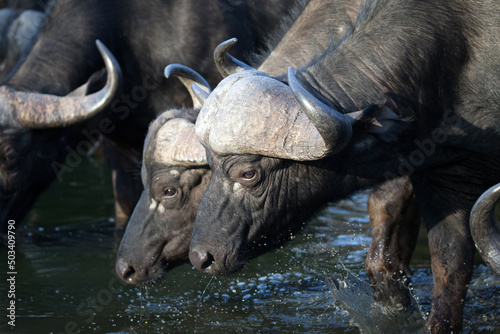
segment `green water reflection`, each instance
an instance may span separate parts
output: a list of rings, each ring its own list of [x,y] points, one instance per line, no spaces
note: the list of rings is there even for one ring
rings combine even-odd
[[[356,196],[353,200],[328,207],[309,223],[304,232],[283,248],[252,261],[245,271],[227,278],[204,276],[187,264],[173,270],[159,286],[132,287],[121,283],[114,274],[115,240],[113,233],[113,204],[109,172],[100,157],[88,160],[60,183],[56,183],[41,197],[23,225],[17,227],[18,237],[16,248],[16,326],[12,329],[2,319],[0,333],[350,333],[359,333],[358,328],[351,323],[349,315],[335,303],[325,283],[326,276],[344,272],[346,268],[366,280],[363,269],[366,252],[370,239],[365,195]],[[500,279],[483,265],[478,264],[467,302],[466,313],[466,333],[500,333]],[[415,291],[424,310],[429,311],[432,280],[425,238],[421,237],[413,263]],[[6,310],[6,286],[1,283],[2,310]],[[0,250],[2,268],[6,267],[7,251]]]

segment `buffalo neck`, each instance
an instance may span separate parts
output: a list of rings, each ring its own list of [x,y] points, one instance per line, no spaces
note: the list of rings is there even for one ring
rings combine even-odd
[[[415,149],[416,140],[424,138],[426,130],[437,128],[446,117],[446,110],[453,110],[458,76],[467,58],[467,49],[461,24],[461,14],[451,7],[462,8],[458,5],[432,1],[377,0],[372,2],[362,10],[357,24],[341,43],[331,47],[318,59],[297,72],[298,81],[320,100],[331,107],[344,113],[360,110],[373,103],[389,99],[393,105],[393,111],[403,119],[409,120],[395,143],[380,141],[369,150],[363,150],[355,138],[364,136],[355,129],[352,141],[340,154],[312,163],[302,163],[321,176],[321,182],[328,183],[326,191],[333,195],[328,198],[334,200],[348,196],[357,191],[369,188],[385,180],[415,172],[413,165],[406,166],[405,161]],[[425,165],[440,163],[443,155],[435,154],[425,160]]]
[[[321,100],[331,106],[344,112],[359,110],[370,104],[392,96],[412,107],[408,110],[394,110],[403,114],[407,113],[416,114],[449,108],[454,90],[455,78],[452,69],[460,68],[466,57],[466,45],[462,35],[461,16],[453,7],[457,8],[456,1],[421,1],[380,0],[373,1],[362,9],[357,24],[338,45],[333,45],[318,59],[310,65],[297,73],[300,82]]]
[[[271,76],[278,76],[286,74],[288,66],[299,68],[307,65],[310,60],[324,52],[332,41],[338,43],[345,34],[348,27],[352,27],[356,19],[356,14],[359,10],[361,0],[314,0],[309,2],[305,8],[301,8],[304,4],[301,1],[283,25],[287,29],[279,37],[279,42],[274,42],[276,45],[270,54],[268,54],[263,63],[260,65],[259,70],[266,73]],[[315,34],[310,34],[313,29]]]
[[[325,206],[330,202],[335,202],[349,197],[359,192],[373,187],[378,184],[384,181],[380,178],[374,178],[358,175],[356,169],[350,170],[342,159],[324,159],[319,161],[303,162],[294,162],[290,161],[291,168],[283,169],[287,176],[280,179],[287,185],[287,189],[294,189],[290,192],[296,197],[296,201],[287,202],[285,199],[283,202],[292,203],[287,209],[293,215],[298,216],[290,220],[301,222],[305,221],[317,210]],[[296,209],[296,203],[301,203],[299,213]],[[291,194],[287,192],[285,197],[289,198]]]

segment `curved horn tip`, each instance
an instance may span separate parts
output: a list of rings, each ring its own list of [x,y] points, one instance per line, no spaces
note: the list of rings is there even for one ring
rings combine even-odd
[[[182,66],[182,65],[174,63],[166,66],[164,70],[164,74],[166,78],[170,78],[172,74],[172,73],[178,66]]]
[[[113,54],[110,51],[98,38],[95,42],[102,57],[106,59],[106,58],[110,57],[109,58],[113,57],[114,58]]]
[[[170,78],[173,74],[179,79],[189,92],[191,96],[193,103],[194,108],[197,109],[201,108],[208,95],[211,91],[211,87],[204,77],[189,67],[183,65],[177,64],[169,64],[165,69],[165,77]]]
[[[95,42],[96,44],[99,49],[106,48],[104,44],[98,39],[97,38]]]
[[[213,56],[214,56],[214,61],[220,73],[224,78],[230,75],[241,71],[248,70],[253,70],[254,68],[247,64],[235,58],[228,53],[228,51],[233,45],[237,43],[237,38],[232,38],[221,43],[215,48]]]
[[[96,44],[102,57],[105,64],[108,75],[108,82],[113,83],[112,91],[116,89],[121,85],[122,77],[121,67],[116,59],[109,49],[97,38]],[[113,81],[112,77],[113,75]]]
[[[238,39],[235,37],[233,37],[221,43],[220,43],[218,47],[224,47],[228,49],[234,45],[238,42]]]
[[[190,87],[190,82],[194,82],[206,87],[207,91],[211,91],[210,85],[204,77],[200,74],[191,68],[187,66],[179,64],[174,63],[167,66],[164,71],[165,77],[169,78],[173,75],[177,76],[184,83],[183,79],[189,79],[189,83],[184,85],[189,89]]]

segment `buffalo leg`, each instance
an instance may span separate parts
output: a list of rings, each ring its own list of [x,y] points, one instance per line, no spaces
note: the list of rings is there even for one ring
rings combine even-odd
[[[457,217],[448,217],[448,219],[439,223],[428,232],[434,285],[433,292],[433,299],[431,312],[429,318],[429,324],[433,333],[461,333],[462,327],[464,302],[468,285],[472,276],[474,251],[474,245],[467,229],[465,228],[457,228],[454,221],[449,221]],[[468,218],[468,215],[462,212],[460,214],[464,220]]]
[[[411,274],[409,264],[416,245],[419,230],[420,218],[412,186],[409,178],[405,177],[389,181],[374,189],[368,201],[368,210],[372,235],[372,239],[365,264],[365,269],[375,293],[375,300],[387,304],[391,303],[401,304],[405,307],[409,306],[411,301],[407,286],[409,282],[407,275]]]
[[[423,180],[416,180],[412,177],[413,184],[421,212],[428,231],[429,246],[431,258],[431,266],[433,274],[433,298],[431,310],[428,321],[432,333],[462,333],[464,304],[467,288],[472,276],[475,247],[468,226],[470,209],[464,209],[463,203],[461,208],[454,204],[451,194],[441,191],[438,196]],[[471,208],[473,203],[469,203]]]

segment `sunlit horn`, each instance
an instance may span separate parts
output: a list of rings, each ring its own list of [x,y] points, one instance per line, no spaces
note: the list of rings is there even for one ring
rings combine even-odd
[[[496,274],[500,275],[500,227],[495,217],[495,207],[500,199],[500,182],[486,191],[476,202],[470,214],[470,227],[473,240],[482,258],[485,262]]]
[[[344,148],[350,140],[352,135],[352,125],[347,116],[327,106],[302,87],[297,80],[292,67],[288,68],[288,79],[291,90],[295,98],[309,119],[316,128],[325,142],[326,148],[329,155],[335,154]]]
[[[209,97],[209,92],[207,92],[200,87],[196,84],[192,84],[191,89],[195,97],[197,98],[200,105],[203,106],[203,105],[208,97]]]
[[[183,65],[177,64],[169,64],[165,69],[165,76],[169,78],[174,74],[181,81],[188,91],[192,99],[194,109],[200,109],[211,91],[210,85],[199,73],[188,67]]]
[[[208,163],[206,156],[206,152],[203,146],[196,136],[194,129],[194,125],[185,128],[179,136],[173,148],[172,156],[173,160],[179,163],[187,165],[207,165]]]
[[[234,73],[246,70],[252,70],[253,68],[245,63],[238,60],[230,55],[228,51],[233,45],[237,43],[237,38],[232,38],[220,44],[215,48],[214,53],[214,60],[217,67],[220,73],[224,78]]]
[[[5,86],[0,87],[0,99],[4,99],[0,105],[6,106],[10,118],[18,122],[20,126],[28,128],[47,128],[62,127],[77,123],[86,120],[99,113],[111,103],[116,93],[120,87],[122,78],[121,70],[116,60],[109,50],[97,39],[96,44],[103,58],[107,72],[107,81],[105,86],[100,90],[92,94],[85,96],[75,96],[71,94],[62,97],[53,95],[15,91],[9,87]]]

